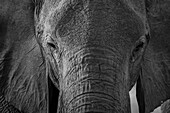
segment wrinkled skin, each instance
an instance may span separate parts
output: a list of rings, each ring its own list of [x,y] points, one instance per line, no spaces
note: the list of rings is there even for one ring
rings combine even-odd
[[[170,11],[169,6],[170,8],[170,2],[167,0],[148,0],[146,4],[147,10],[146,9],[147,19],[149,24],[151,37],[150,42],[145,52],[144,59],[142,63],[142,66],[140,75],[140,79],[138,79],[137,84],[137,98],[139,106],[139,111],[147,113],[154,110],[154,108],[155,108],[159,106],[166,100],[170,98],[170,31]]]
[[[12,107],[7,106],[12,106],[17,108],[23,113],[47,113],[47,94],[46,73],[45,63],[44,59],[41,54],[39,46],[36,41],[34,30],[34,5],[32,1],[26,0],[16,0],[12,1],[8,0],[0,0],[0,97],[3,95],[5,99],[0,99],[1,100],[7,100],[5,101],[1,101],[0,113],[7,113],[4,111],[11,111]]]
[[[99,113],[130,113],[129,91],[137,80],[137,97],[140,113],[148,113],[156,108],[164,101],[170,97],[169,59],[170,37],[169,22],[168,7],[169,3],[165,0],[162,2],[151,0],[146,1],[142,0],[90,0],[56,0],[33,1],[31,0],[0,0],[0,8],[0,22],[0,54],[0,81],[0,94],[4,103],[12,106],[12,108],[6,107],[1,109],[18,109],[18,112],[29,113],[51,113],[55,112],[62,113],[83,113],[88,112]]]

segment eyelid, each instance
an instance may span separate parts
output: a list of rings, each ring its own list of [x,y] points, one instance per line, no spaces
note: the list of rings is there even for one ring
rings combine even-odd
[[[136,52],[140,50],[140,48],[143,48],[144,44],[143,42],[139,42],[138,45],[136,45],[135,49],[134,47],[134,52]]]
[[[52,42],[47,42],[48,45],[53,48],[56,49],[56,48],[55,44],[51,43]]]

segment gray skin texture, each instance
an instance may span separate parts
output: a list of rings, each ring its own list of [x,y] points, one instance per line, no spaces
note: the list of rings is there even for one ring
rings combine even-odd
[[[46,74],[45,61],[41,54],[41,52],[38,44],[36,41],[34,27],[34,5],[32,1],[26,0],[0,0],[0,97],[2,97],[0,100],[2,100],[0,106],[0,113],[19,113],[14,111],[10,112],[13,108],[9,106],[15,107],[23,113],[47,113],[47,92]]]
[[[147,68],[143,68],[141,79],[141,80],[146,82],[142,86],[144,91],[147,95],[142,103],[145,103],[145,109],[148,109],[148,107],[158,106],[166,100],[166,98],[170,98],[169,96],[170,92],[169,93],[170,79],[170,29],[170,1],[168,0],[157,0],[159,1],[150,0],[149,2],[148,0],[147,11],[147,16],[149,23],[151,34],[151,38],[149,46],[146,52],[147,54],[145,55],[147,59],[147,61],[145,61],[144,67],[146,66]],[[161,110],[165,113],[169,113],[170,111],[170,102],[169,100],[162,104]],[[147,78],[143,76],[147,76],[149,78]],[[146,90],[149,88],[151,90]],[[142,89],[141,87],[138,88]]]
[[[91,113],[89,112],[98,113],[130,113],[129,91],[133,86],[139,75],[142,58],[143,55],[150,39],[148,27],[146,21],[144,3],[141,5],[141,9],[135,10],[137,9],[132,8],[133,1],[114,0],[116,1],[108,0],[105,1],[101,0],[67,0],[55,1],[45,0],[40,12],[40,14],[35,16],[36,20],[36,37],[43,50],[43,54],[47,62],[47,70],[52,70],[56,71],[49,75],[52,80],[60,91],[59,100],[58,113]],[[56,78],[59,82],[58,83],[52,78]]]
[[[164,101],[170,98],[170,31],[170,4],[169,0],[149,0],[145,3],[146,5],[146,9],[147,19],[149,24],[151,37],[150,42],[145,52],[144,59],[142,63],[142,67],[140,75],[140,79],[138,79],[137,86],[137,98],[139,106],[141,113],[153,111],[156,107],[160,106]]]
[[[169,58],[169,50],[170,46],[168,14],[168,1],[164,0],[161,2],[158,0],[72,0],[46,0],[42,1],[24,0],[0,0],[0,82],[0,96],[5,106],[3,109],[13,109],[13,107],[24,113],[93,113],[130,113],[129,91],[137,80],[137,97],[140,113],[148,113],[152,111],[164,101],[170,97]],[[58,103],[57,107],[49,107]],[[59,91],[59,94],[55,92]],[[12,108],[7,106],[13,106]]]

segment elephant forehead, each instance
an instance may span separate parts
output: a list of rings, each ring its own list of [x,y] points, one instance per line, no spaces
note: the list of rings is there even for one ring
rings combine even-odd
[[[51,34],[53,38],[59,42],[59,45],[65,45],[70,49],[84,45],[91,44],[95,44],[111,46],[112,47],[116,45],[120,45],[121,49],[125,44],[124,48],[131,47],[128,44],[135,42],[139,37],[145,33],[145,29],[144,22],[140,17],[130,6],[121,0],[114,0],[116,1],[108,0],[104,0],[106,1],[100,0],[60,0],[62,1],[57,1],[54,5],[49,8],[50,5],[48,5],[53,1],[49,1],[49,3],[46,0],[46,5],[44,5],[44,9],[46,8],[45,7],[49,9],[48,12],[44,13],[45,16],[42,15],[41,21],[40,23],[44,25],[45,25],[44,36],[46,36],[46,32],[47,33]]]
[[[55,34],[57,39],[64,44],[69,45],[75,46],[90,43],[94,43],[111,45],[115,44],[115,40],[121,39],[126,41],[130,41],[138,39],[144,32],[144,26],[143,22],[137,14],[127,5],[120,1],[114,1],[114,2],[110,0],[105,1],[101,0],[93,0],[95,1],[84,2],[80,2],[76,5],[71,5],[66,8],[63,7],[59,12],[61,12],[58,17],[55,30]]]

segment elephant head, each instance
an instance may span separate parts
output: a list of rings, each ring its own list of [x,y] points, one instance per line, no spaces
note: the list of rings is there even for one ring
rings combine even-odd
[[[56,113],[54,112],[63,113],[130,113],[129,91],[137,81],[137,97],[140,113],[149,113],[170,97],[170,92],[169,61],[170,55],[169,8],[169,4],[168,0],[161,1],[157,0],[11,0],[1,0],[0,3],[0,103],[0,111],[16,112],[31,113]]]
[[[36,32],[36,38],[41,48],[46,61],[46,65],[48,69],[48,75],[56,87],[60,92],[59,96],[58,109],[58,113],[83,113],[87,112],[100,113],[130,113],[129,91],[135,83],[140,73],[141,63],[146,49],[150,39],[148,24],[145,16],[141,16],[145,10],[141,12],[132,8],[130,2],[119,0],[114,1],[110,0],[105,1],[101,0],[78,0],[80,1],[72,0],[45,0],[36,10],[35,14]],[[141,5],[141,10],[143,9],[144,5]]]

